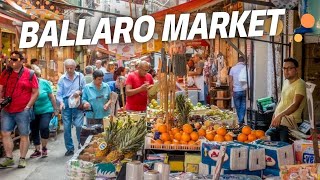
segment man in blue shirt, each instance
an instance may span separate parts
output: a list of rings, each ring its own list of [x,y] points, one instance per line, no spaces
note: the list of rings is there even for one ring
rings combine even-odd
[[[71,126],[72,122],[76,128],[76,132],[78,143],[80,145],[80,133],[83,123],[83,117],[84,115],[82,110],[80,110],[76,107],[69,107],[68,99],[72,96],[76,99],[80,100],[81,92],[86,83],[83,74],[75,71],[76,67],[76,62],[72,59],[68,59],[64,61],[64,65],[67,72],[61,76],[58,82],[57,99],[60,104],[60,109],[62,112],[62,118],[64,126],[64,134],[65,146],[67,150],[64,156],[69,156],[74,154],[74,147],[71,132]]]

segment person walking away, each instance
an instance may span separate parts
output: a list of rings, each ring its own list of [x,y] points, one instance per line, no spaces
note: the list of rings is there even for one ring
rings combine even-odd
[[[297,124],[302,122],[301,115],[306,103],[306,86],[305,81],[298,77],[298,72],[299,64],[297,60],[292,58],[288,58],[284,60],[283,69],[285,80],[283,84],[280,101],[277,106],[271,122],[270,128],[267,130],[266,135],[270,136],[272,141],[279,141],[290,142],[289,137],[289,129],[297,129]]]
[[[193,71],[189,71],[188,74],[189,76],[194,77],[195,84],[198,89],[200,89],[199,100],[202,104],[206,104],[205,94],[204,89],[205,82],[204,79],[203,70],[204,66],[204,62],[200,56],[199,54],[195,54],[193,58],[195,70]]]
[[[92,82],[93,80],[93,76],[92,75],[93,71],[93,67],[91,66],[86,66],[85,69],[85,76],[84,76],[86,84],[88,84]]]
[[[52,89],[50,83],[46,80],[42,78],[40,78],[41,74],[42,73],[36,70],[35,69],[35,73],[38,79],[39,87],[39,95],[34,105],[35,120],[32,121],[30,125],[31,127],[31,138],[33,142],[35,147],[35,151],[31,154],[30,158],[34,158],[42,156],[43,157],[47,157],[48,152],[47,151],[47,145],[50,133],[49,130],[49,123],[53,116],[57,116],[59,114],[59,110],[57,104],[56,105],[56,100],[52,92]],[[40,146],[42,146],[42,149],[40,153],[40,150]],[[40,140],[40,136],[38,135],[41,135],[41,142]]]
[[[123,67],[119,67],[114,73],[114,77],[113,77],[115,81],[116,81],[115,86],[116,87],[115,92],[119,95],[118,98],[119,103],[120,107],[124,107],[125,103],[125,97],[126,99],[125,92],[125,83],[126,79],[125,77],[126,73],[126,69]],[[124,97],[124,102],[122,102],[122,93]]]
[[[13,155],[12,153],[14,145],[12,139],[11,134],[17,124],[20,136],[20,157],[19,161],[18,168],[25,168],[27,164],[25,159],[28,149],[29,143],[30,123],[32,118],[33,112],[32,106],[33,106],[37,98],[39,93],[38,88],[38,82],[36,77],[33,72],[28,69],[23,67],[23,64],[25,60],[22,54],[17,51],[13,51],[10,56],[9,63],[9,67],[2,72],[0,80],[0,91],[1,115],[1,128],[2,140],[5,152],[6,157],[0,161],[0,167],[6,167],[14,165]]]
[[[74,154],[74,146],[71,134],[71,125],[73,124],[76,128],[76,134],[78,142],[78,148],[80,148],[80,134],[83,123],[84,114],[82,110],[75,107],[69,107],[69,98],[80,99],[81,97],[82,89],[85,85],[85,80],[83,74],[75,71],[76,66],[76,62],[72,59],[67,59],[63,62],[66,70],[66,73],[61,76],[58,82],[57,99],[60,105],[60,109],[62,112],[62,117],[64,128],[64,136],[65,146],[67,150],[64,156],[69,156]]]
[[[137,66],[137,70],[129,74],[125,84],[126,84],[126,110],[131,111],[146,111],[148,100],[148,92],[147,94],[148,89],[152,87],[154,82],[153,81],[152,76],[148,73],[150,69],[150,65],[148,62],[144,61],[140,61],[138,65]]]
[[[100,70],[95,70],[93,73],[93,82],[92,82],[88,84],[84,87],[83,92],[82,98],[84,105],[84,109],[88,110],[86,113],[87,120],[87,124],[91,125],[98,124],[103,124],[103,119],[104,117],[109,116],[110,112],[109,110],[111,103],[110,99],[110,95],[111,91],[107,83],[104,83],[103,80],[104,73]]]
[[[240,73],[243,68],[246,68],[245,64],[245,60],[244,57],[239,57],[238,62],[236,65],[231,68],[229,75],[229,82],[230,94],[233,99],[236,111],[238,118],[238,122],[239,126],[242,126],[244,124],[244,120],[246,109],[246,91],[243,87],[240,81],[239,82],[239,77]]]

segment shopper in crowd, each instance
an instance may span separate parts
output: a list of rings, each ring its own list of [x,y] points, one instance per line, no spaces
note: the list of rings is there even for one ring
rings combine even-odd
[[[23,63],[25,59],[21,53],[17,51],[12,51],[10,57],[9,62],[9,66],[6,70],[2,72],[0,80],[0,101],[2,110],[1,113],[1,128],[2,140],[5,152],[6,157],[0,161],[0,167],[5,167],[14,165],[13,156],[12,152],[14,145],[12,139],[11,134],[17,124],[20,136],[20,158],[18,168],[22,168],[26,167],[26,162],[25,158],[28,150],[29,144],[30,123],[32,119],[33,111],[32,107],[37,99],[39,93],[38,88],[38,82],[36,76],[28,69],[23,67]]]
[[[126,69],[123,67],[119,67],[114,73],[114,80],[116,81],[115,86],[116,87],[115,91],[119,96],[118,95],[119,99],[118,97],[120,107],[123,107],[124,106],[125,102],[124,103],[123,105],[122,99],[121,90],[122,87],[122,92],[124,97],[124,101],[125,101],[125,85],[126,77],[125,78],[126,73]]]
[[[289,130],[297,128],[297,124],[302,122],[301,115],[306,103],[306,86],[305,81],[298,77],[298,71],[299,65],[297,60],[292,58],[288,58],[284,60],[283,69],[285,79],[282,90],[281,95],[281,99],[276,108],[271,124],[270,129],[266,133],[266,135],[270,136],[272,141],[280,141],[289,142]]]
[[[31,67],[34,71],[39,72],[40,72],[41,75],[41,70],[39,66],[39,62],[38,59],[34,58],[32,59],[31,60]]]
[[[75,71],[78,72],[83,73],[83,69],[82,71],[81,68],[79,64],[77,64],[76,67]]]
[[[148,89],[152,87],[153,85],[153,81],[152,76],[148,73],[150,69],[150,65],[148,62],[144,61],[140,61],[135,72],[130,73],[126,81],[126,109],[129,111],[146,111],[146,109],[148,101],[148,92],[147,94]]]
[[[42,156],[42,157],[46,157],[48,153],[47,152],[47,145],[50,133],[49,130],[49,123],[53,116],[57,116],[59,114],[59,110],[57,104],[56,105],[56,100],[52,92],[52,89],[49,81],[46,80],[41,78],[41,72],[34,69],[36,75],[38,79],[39,87],[39,94],[38,98],[35,103],[34,106],[35,119],[32,121],[30,125],[31,129],[31,140],[32,140],[35,147],[35,150],[33,154],[31,154],[30,158],[34,158]],[[41,153],[40,150],[40,144],[42,147]],[[38,135],[41,135],[41,142],[40,140],[40,136]]]
[[[84,105],[84,109],[88,110],[86,113],[87,120],[87,124],[91,125],[98,124],[103,124],[103,118],[109,115],[110,113],[109,109],[111,103],[110,99],[110,95],[111,91],[107,83],[104,83],[103,80],[104,73],[100,70],[95,70],[93,73],[93,82],[90,83],[85,86],[83,90],[83,94],[82,98]]]
[[[100,70],[104,73],[106,73],[106,70],[104,66],[103,68],[102,61],[100,60],[96,60],[95,62],[96,70]]]
[[[115,69],[114,69],[115,67],[113,62],[109,62],[107,65],[107,71],[108,72],[104,73],[104,76],[103,81],[105,82],[114,81],[114,80],[113,78]]]
[[[84,76],[86,84],[88,84],[92,82],[93,80],[93,74],[92,76],[93,71],[93,67],[91,66],[86,66],[85,69],[85,78]]]
[[[229,81],[230,93],[231,97],[233,97],[234,104],[238,118],[238,123],[241,127],[243,123],[244,125],[244,119],[246,111],[246,91],[243,87],[240,81],[239,82],[239,77],[240,73],[243,68],[246,68],[245,61],[244,57],[239,57],[238,59],[238,63],[234,66],[231,69],[229,73]]]
[[[204,88],[205,84],[203,72],[204,65],[204,61],[203,61],[201,56],[199,54],[195,54],[193,58],[194,64],[195,62],[194,67],[195,67],[194,71],[190,71],[189,70],[188,75],[194,78],[195,84],[198,89],[200,89],[199,100],[202,104],[206,104]]]
[[[66,70],[66,73],[61,76],[58,82],[57,99],[60,104],[60,109],[62,112],[62,118],[64,126],[64,136],[65,146],[67,150],[64,156],[69,156],[74,154],[74,146],[71,134],[71,129],[72,123],[76,128],[76,134],[78,142],[78,148],[80,148],[80,136],[81,128],[83,124],[83,117],[84,115],[82,110],[75,107],[69,107],[68,100],[72,95],[74,99],[80,99],[81,97],[82,90],[85,85],[85,80],[83,74],[75,71],[76,66],[76,62],[72,59],[67,59],[63,62]]]

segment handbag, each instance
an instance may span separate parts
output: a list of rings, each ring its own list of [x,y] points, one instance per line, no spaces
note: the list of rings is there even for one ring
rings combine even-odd
[[[84,105],[82,101],[82,89],[80,85],[81,85],[80,82],[81,75],[79,72],[79,91],[81,91],[80,97],[79,102],[80,100],[79,106],[76,108],[82,111],[84,111]]]

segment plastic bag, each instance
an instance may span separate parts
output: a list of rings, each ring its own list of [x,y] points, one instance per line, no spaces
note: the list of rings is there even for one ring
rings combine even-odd
[[[51,131],[55,131],[58,127],[58,120],[57,116],[55,116],[50,120],[49,127],[50,132]]]
[[[69,108],[77,108],[80,104],[80,98],[82,97],[78,96],[76,99],[73,95],[68,98],[68,102]]]

